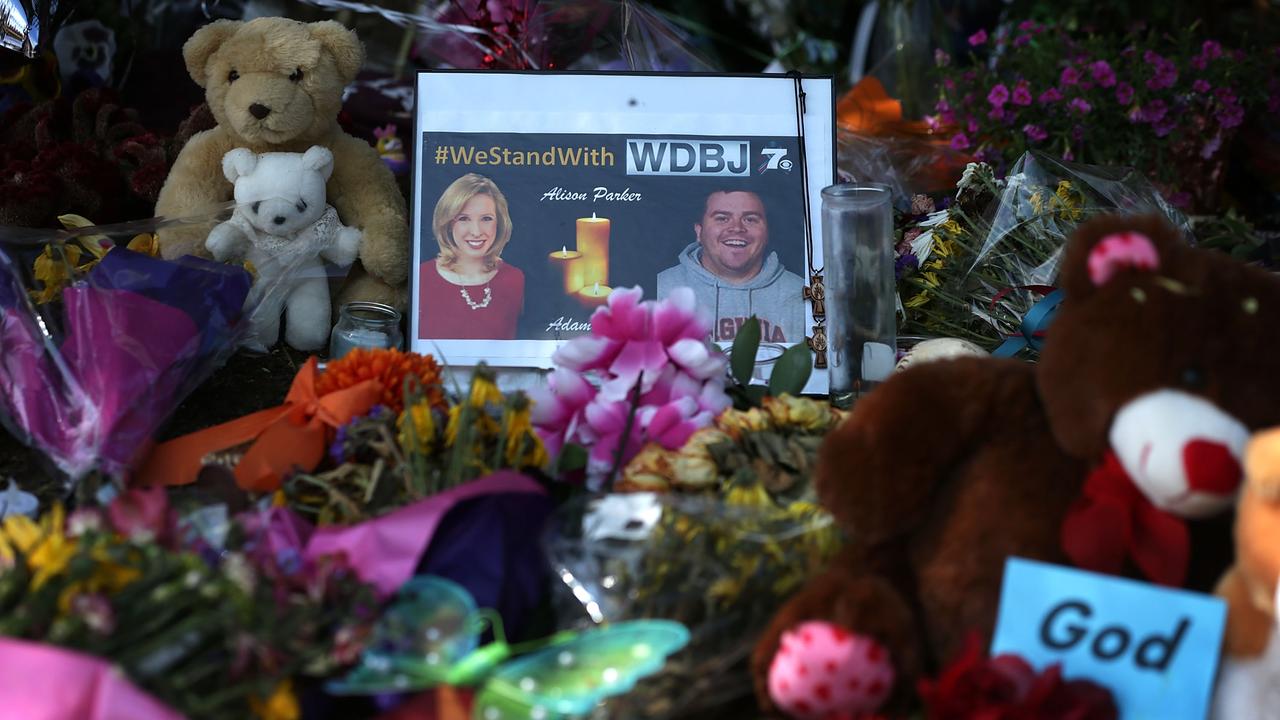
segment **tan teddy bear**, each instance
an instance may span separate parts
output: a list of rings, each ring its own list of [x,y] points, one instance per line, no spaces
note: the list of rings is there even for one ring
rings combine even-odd
[[[1280,580],[1280,427],[1255,435],[1245,452],[1246,486],[1238,501],[1235,534],[1237,552],[1236,561],[1219,583],[1216,593],[1227,601],[1228,613],[1223,656],[1212,716],[1213,720],[1274,720],[1280,717],[1280,628],[1277,624],[1277,596]]]
[[[392,174],[371,145],[342,131],[337,122],[344,87],[353,81],[363,61],[363,49],[354,33],[334,21],[303,23],[275,16],[246,22],[221,20],[201,28],[184,44],[184,58],[191,77],[206,90],[206,100],[219,126],[193,136],[181,151],[159,195],[155,213],[165,218],[204,215],[232,199],[233,187],[221,171],[223,155],[240,146],[255,152],[304,152],[315,144],[329,149],[334,156],[333,172],[327,184],[328,202],[335,207],[343,223],[364,232],[358,260],[339,295],[340,303],[360,298],[405,307],[409,244],[406,205]],[[207,254],[204,242],[214,222],[203,225],[174,225],[159,232],[160,253],[168,259],[187,254]]]

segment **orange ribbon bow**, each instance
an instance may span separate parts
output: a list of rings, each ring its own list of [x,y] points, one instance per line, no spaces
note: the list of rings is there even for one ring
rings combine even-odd
[[[328,428],[336,428],[367,412],[381,398],[382,386],[377,380],[366,380],[348,388],[318,396],[315,387],[318,374],[317,359],[312,356],[297,374],[283,405],[254,413],[220,425],[183,436],[156,446],[135,478],[135,485],[179,485],[194,482],[206,454],[254,441],[233,472],[241,489],[256,492],[270,492],[279,488],[285,475],[296,468],[306,471],[314,470],[326,453]]]

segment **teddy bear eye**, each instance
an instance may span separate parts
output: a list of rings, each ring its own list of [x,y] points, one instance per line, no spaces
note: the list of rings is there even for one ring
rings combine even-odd
[[[240,77],[238,72],[232,68],[228,74],[228,83],[232,83],[236,81]]]
[[[296,205],[298,212],[303,212],[307,209],[307,205],[304,200],[300,200]]]
[[[260,202],[254,202],[251,207],[253,212],[256,214],[259,210]]]
[[[303,77],[303,72],[301,68],[296,68],[294,72],[289,76],[290,81],[297,83],[301,81]]]
[[[1198,365],[1190,365],[1182,370],[1180,376],[1180,382],[1185,388],[1196,390],[1201,389],[1205,386],[1206,380],[1204,371]]]

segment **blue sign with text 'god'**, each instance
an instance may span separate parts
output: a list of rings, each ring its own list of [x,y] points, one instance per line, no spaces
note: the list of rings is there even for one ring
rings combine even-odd
[[[1157,720],[1198,719],[1207,716],[1225,623],[1226,604],[1215,597],[1011,557],[1006,563],[997,626],[991,649],[992,656],[1010,652],[1021,656],[1038,669],[1060,662],[1065,679],[1088,678],[1112,691],[1123,720]]]

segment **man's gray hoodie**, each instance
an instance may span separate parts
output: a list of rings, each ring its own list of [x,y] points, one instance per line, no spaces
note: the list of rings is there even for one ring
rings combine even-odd
[[[696,241],[686,246],[679,256],[679,264],[660,272],[657,277],[657,297],[664,298],[676,287],[685,286],[693,289],[699,305],[713,312],[715,317],[714,336],[716,340],[733,340],[739,328],[752,314],[760,318],[763,342],[801,343],[805,338],[803,283],[801,277],[783,268],[774,252],[769,252],[758,274],[744,283],[732,283],[715,275],[701,265],[701,246]]]

